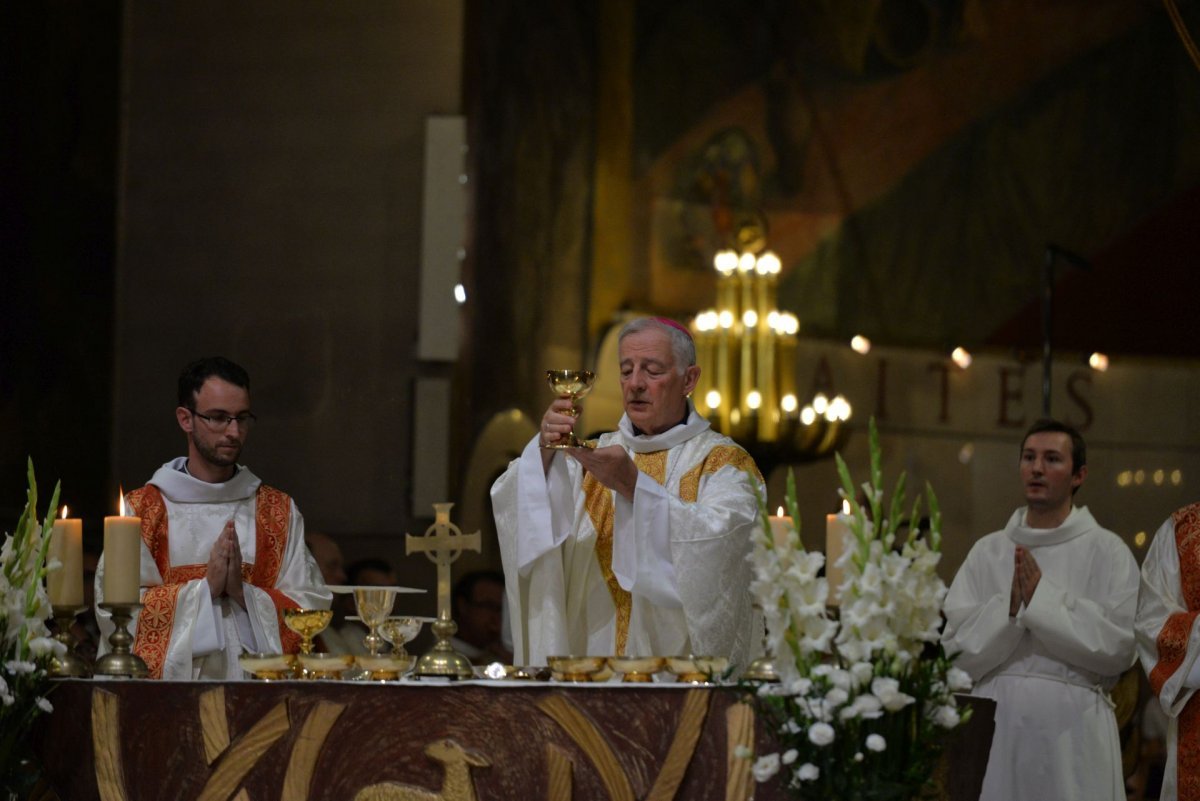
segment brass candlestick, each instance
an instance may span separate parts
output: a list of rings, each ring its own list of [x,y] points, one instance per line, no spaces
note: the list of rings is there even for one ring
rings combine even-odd
[[[49,676],[62,678],[73,677],[91,677],[92,671],[90,663],[75,652],[77,641],[71,630],[72,623],[77,615],[86,610],[87,606],[69,606],[53,605],[52,610],[56,631],[54,638],[65,646],[66,650],[63,656],[55,656],[51,661],[48,671]]]
[[[144,606],[140,603],[103,603],[98,606],[110,613],[115,630],[109,637],[111,651],[98,659],[94,669],[95,675],[143,677],[148,676],[148,669],[144,661],[131,650],[133,638],[127,629],[133,615]]]

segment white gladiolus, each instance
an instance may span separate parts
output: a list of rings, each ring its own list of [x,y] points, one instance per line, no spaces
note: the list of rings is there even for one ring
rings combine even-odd
[[[819,768],[811,763],[804,763],[796,770],[796,776],[802,781],[814,781],[819,778],[820,774]]]
[[[781,760],[783,765],[791,765],[798,758],[799,752],[795,749],[789,749],[782,754]]]
[[[876,752],[883,752],[886,748],[886,742],[885,738],[878,734],[873,733],[868,736],[865,743],[868,750]]]

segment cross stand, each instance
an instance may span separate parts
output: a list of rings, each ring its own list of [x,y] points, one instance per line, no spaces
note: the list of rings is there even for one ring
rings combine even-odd
[[[438,617],[431,627],[437,639],[435,646],[419,659],[414,670],[414,675],[466,679],[475,676],[469,659],[453,649],[449,641],[458,629],[451,616],[451,597],[450,566],[463,550],[481,551],[481,539],[479,531],[465,536],[459,527],[451,523],[448,516],[454,503],[434,503],[435,521],[422,536],[406,535],[406,556],[421,551],[437,566],[437,587]]]

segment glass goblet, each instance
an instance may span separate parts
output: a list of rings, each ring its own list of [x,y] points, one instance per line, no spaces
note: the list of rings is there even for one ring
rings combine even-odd
[[[417,637],[420,631],[424,621],[416,617],[390,617],[381,624],[380,631],[384,639],[393,646],[393,653],[401,655],[406,654],[405,645]]]
[[[283,610],[283,616],[285,625],[302,638],[301,647],[301,653],[306,654],[312,653],[313,645],[313,638],[327,627],[332,620],[333,610],[303,609],[288,608]]]

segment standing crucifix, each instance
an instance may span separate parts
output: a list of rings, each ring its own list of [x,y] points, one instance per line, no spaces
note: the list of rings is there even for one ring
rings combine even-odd
[[[458,629],[451,616],[451,563],[455,561],[463,550],[481,551],[481,539],[479,531],[465,536],[458,527],[450,522],[449,515],[453,503],[435,503],[435,521],[422,536],[406,535],[406,556],[421,551],[437,566],[437,591],[438,617],[431,627],[438,640],[433,648],[418,660],[414,673],[419,676],[438,676],[454,678],[471,678],[474,674],[469,660],[451,646],[450,639]]]

